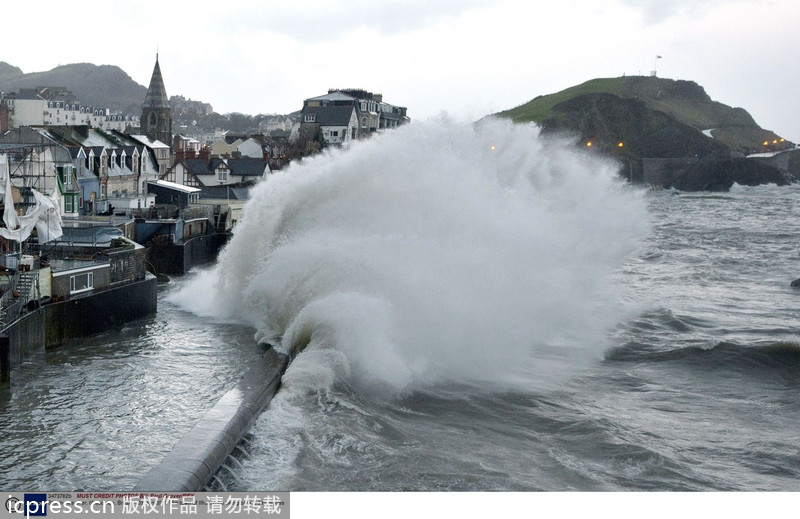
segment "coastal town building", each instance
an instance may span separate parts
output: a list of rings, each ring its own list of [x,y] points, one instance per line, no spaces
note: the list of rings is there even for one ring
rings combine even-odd
[[[186,158],[181,160],[177,160],[173,166],[162,179],[180,185],[197,188],[220,186],[233,186],[250,185],[263,178],[270,172],[268,160],[254,158]]]
[[[271,169],[276,170],[285,165],[287,153],[290,146],[290,132],[279,130],[273,130],[268,136],[262,133],[254,134],[234,134],[230,132],[226,132],[221,135],[208,147],[210,156],[225,158],[257,158],[267,160],[270,164]]]
[[[226,132],[214,141],[210,147],[211,155],[217,157],[230,157],[238,150],[238,146],[244,142],[245,137],[229,134]]]
[[[29,207],[36,203],[34,192],[38,192],[51,199],[59,208],[59,214],[67,216],[73,216],[78,214],[80,202],[78,184],[73,159],[68,149],[46,132],[32,128],[26,127],[12,130],[0,137],[0,153],[7,164],[7,179],[8,185],[4,186],[4,192],[9,190],[18,192],[17,200],[22,206]]]
[[[128,127],[134,127],[140,125],[138,117],[111,112],[108,108],[101,108],[81,105],[73,94],[65,88],[57,87],[22,88],[17,92],[3,94],[0,99],[0,103],[7,114],[7,126],[4,130],[25,126],[39,126],[86,125],[107,130],[125,131]]]
[[[405,107],[384,103],[382,94],[375,94],[362,89],[330,89],[326,95],[305,99],[301,113],[301,133],[309,134],[319,132],[320,137],[326,144],[341,145],[385,129],[395,128],[411,121]]]
[[[61,198],[61,212],[65,217],[127,211],[148,207],[154,198],[147,193],[147,180],[157,180],[159,173],[158,153],[163,152],[163,148],[153,148],[128,135],[115,131],[108,132],[86,126],[41,126],[16,128],[0,137],[0,148],[13,146],[14,150],[9,153],[12,181],[20,185],[32,185],[33,180],[44,191],[49,193],[58,192]]]
[[[202,148],[201,142],[199,140],[192,137],[181,134],[176,134],[173,138],[173,149],[177,160],[179,158],[193,157],[198,156]]]

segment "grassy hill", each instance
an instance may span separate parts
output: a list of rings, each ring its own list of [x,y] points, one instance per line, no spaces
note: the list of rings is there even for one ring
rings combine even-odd
[[[628,77],[594,79],[554,94],[539,96],[521,106],[495,114],[520,122],[537,122],[549,131],[569,131],[587,139],[593,138],[605,140],[610,147],[616,140],[633,139],[640,144],[638,156],[696,156],[696,147],[709,148],[709,153],[715,153],[714,146],[701,143],[708,138],[702,132],[710,133],[718,143],[735,152],[746,154],[764,150],[764,142],[780,141],[780,137],[770,131],[760,128],[747,111],[741,108],[734,108],[712,100],[701,86],[691,81],[664,79],[655,77],[632,76]],[[648,119],[651,123],[635,129],[651,134],[634,133],[633,128],[623,131],[625,124],[623,112],[638,112],[638,116]],[[641,144],[642,138],[654,137],[657,141],[659,133],[679,138],[671,149],[666,149],[666,140],[652,150]],[[663,120],[663,113],[672,121]],[[604,135],[603,128],[610,130]],[[586,109],[594,112],[588,115]],[[686,145],[689,140],[695,144]]]

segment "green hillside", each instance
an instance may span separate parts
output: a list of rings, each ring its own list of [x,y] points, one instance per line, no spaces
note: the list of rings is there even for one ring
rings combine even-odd
[[[537,97],[527,103],[512,109],[498,113],[497,116],[510,118],[517,122],[533,122],[540,123],[549,118],[554,106],[573,98],[588,94],[607,93],[624,96],[621,78],[610,78],[608,79],[593,79],[580,85],[574,86],[557,93]]]
[[[601,132],[604,126],[620,126],[619,111],[629,112],[633,109],[631,101],[645,109],[633,111],[643,112],[648,119],[659,120],[659,114],[665,114],[674,120],[670,123],[662,122],[660,127],[643,128],[657,133],[668,126],[686,125],[681,132],[684,138],[693,130],[701,135],[694,136],[699,142],[703,131],[711,134],[717,142],[735,152],[746,154],[764,150],[764,142],[780,141],[780,137],[770,131],[760,128],[747,111],[741,108],[734,108],[712,100],[701,86],[691,81],[664,79],[655,77],[631,76],[627,77],[594,79],[554,94],[539,96],[521,106],[495,114],[519,122],[536,122],[548,130],[560,130],[578,133],[581,138],[598,138],[591,133]],[[657,156],[666,152],[661,148],[656,150],[642,150],[642,156]],[[612,141],[625,136],[608,134],[598,136]],[[676,148],[663,156],[680,156],[683,152]],[[595,112],[589,125],[585,110],[590,108]],[[605,99],[608,94],[620,101]]]

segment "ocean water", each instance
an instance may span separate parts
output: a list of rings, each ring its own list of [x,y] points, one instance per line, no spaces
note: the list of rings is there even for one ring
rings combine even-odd
[[[266,342],[295,355],[277,395],[212,484],[217,488],[305,491],[655,490],[800,491],[800,339],[798,335],[800,292],[788,284],[800,276],[800,187],[738,187],[720,195],[649,191],[619,181],[614,163],[574,149],[569,142],[542,139],[535,128],[491,121],[472,126],[445,119],[413,125],[297,165],[258,186],[233,239],[215,266],[162,287],[157,315],[85,341],[76,341],[25,364],[13,388],[0,399],[0,447],[14,454],[0,462],[0,483],[9,488],[130,488],[227,389]]]

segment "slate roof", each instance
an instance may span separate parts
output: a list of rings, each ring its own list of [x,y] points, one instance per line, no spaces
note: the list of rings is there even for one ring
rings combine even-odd
[[[156,61],[149,87],[145,98],[144,105],[145,106],[153,108],[169,108],[168,100],[158,60],[156,56]]]
[[[189,172],[195,175],[208,175],[213,173],[213,169],[211,168],[209,163],[204,159],[195,158],[183,159],[182,162],[186,168]]]
[[[215,158],[208,162],[204,159],[198,158],[190,158],[181,160],[187,171],[194,175],[213,175],[219,165],[226,162],[231,175],[247,177],[261,177],[268,168],[268,163],[261,159],[228,159],[225,161],[219,158]]]
[[[309,106],[303,108],[303,115],[315,114],[316,116],[314,123],[323,126],[348,126],[352,115],[355,109],[355,106],[332,106],[321,106],[317,107]]]
[[[67,146],[68,152],[69,150],[70,155],[73,159],[77,158],[80,153],[83,149],[82,146]],[[85,151],[84,154],[86,154]]]
[[[233,175],[250,176],[255,176],[259,177],[263,176],[264,172],[268,170],[268,163],[261,159],[228,159],[227,163]]]
[[[14,94],[13,98],[21,100],[44,100],[35,89],[20,89],[18,93]]]

